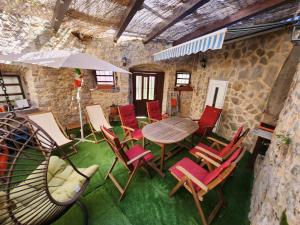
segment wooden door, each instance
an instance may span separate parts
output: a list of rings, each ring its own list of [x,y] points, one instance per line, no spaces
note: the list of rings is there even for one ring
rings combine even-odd
[[[146,103],[147,101],[158,100],[160,103],[162,108],[163,89],[164,81],[164,73],[160,72],[138,72],[132,71],[132,77],[133,99],[133,104],[135,105],[136,115],[139,116],[147,116]]]

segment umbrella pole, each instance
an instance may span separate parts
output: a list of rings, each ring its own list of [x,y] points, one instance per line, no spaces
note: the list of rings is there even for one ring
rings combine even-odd
[[[78,142],[74,145],[76,145],[83,142],[90,142],[94,143],[94,142],[85,138],[84,133],[84,127],[83,118],[81,102],[81,87],[77,88],[77,93],[76,97],[78,105],[79,114],[80,124],[80,138],[76,138],[77,141],[78,139]]]
[[[83,124],[82,110],[81,107],[81,99],[80,94],[81,88],[78,88],[77,93],[77,99],[78,103],[79,115],[80,123],[80,127],[81,141],[84,141],[84,137]]]

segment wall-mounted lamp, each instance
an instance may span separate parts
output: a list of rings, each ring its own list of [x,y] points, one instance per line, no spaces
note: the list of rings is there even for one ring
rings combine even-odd
[[[292,34],[292,42],[295,42],[296,44],[300,44],[300,19],[294,26]]]
[[[201,62],[200,60],[202,68],[206,68],[207,60],[205,57],[202,57]]]
[[[124,67],[125,66],[128,64],[129,64],[130,61],[129,58],[128,59],[125,55],[122,57],[122,62]]]

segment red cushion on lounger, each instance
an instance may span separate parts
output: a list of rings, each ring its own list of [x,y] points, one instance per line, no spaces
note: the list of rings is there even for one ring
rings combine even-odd
[[[139,129],[137,120],[135,115],[134,106],[135,105],[129,104],[131,105],[119,106],[119,112],[121,119],[122,125],[125,126],[135,129]]]
[[[139,140],[143,138],[143,134],[141,129],[138,129],[134,131],[131,133],[132,138],[136,140]]]
[[[160,120],[162,120],[162,117],[160,107],[159,101],[150,101],[152,102],[147,102],[148,117],[151,119]]]
[[[188,158],[184,158],[178,162],[170,168],[169,169],[170,172],[179,180],[183,178],[184,176],[185,175],[176,168],[178,166],[184,167],[183,168],[185,169],[195,177],[201,181],[205,178],[208,173],[208,171],[203,168],[199,165]],[[194,186],[197,191],[201,189],[200,188],[198,185],[194,184]]]
[[[207,185],[208,184],[220,175],[235,159],[239,156],[241,152],[241,148],[240,148],[232,154],[227,160],[218,167],[213,170],[214,171],[209,172],[205,178],[204,178],[202,182]]]
[[[125,153],[127,156],[129,160],[129,161],[134,158],[146,151],[144,148],[139,145],[134,145],[134,146],[125,152]],[[144,156],[144,158],[147,162],[148,161],[154,158],[154,155],[152,153],[148,153],[148,154]],[[138,160],[134,162],[133,161],[133,166],[136,166],[138,161]]]

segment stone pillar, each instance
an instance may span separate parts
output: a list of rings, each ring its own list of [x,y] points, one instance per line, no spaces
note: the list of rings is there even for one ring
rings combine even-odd
[[[300,225],[300,63],[298,58],[298,66],[286,100],[283,108],[280,114],[277,126],[271,144],[259,171],[256,175],[252,192],[251,207],[249,217],[252,225],[279,225],[284,212],[286,213],[287,219],[289,225]]]

